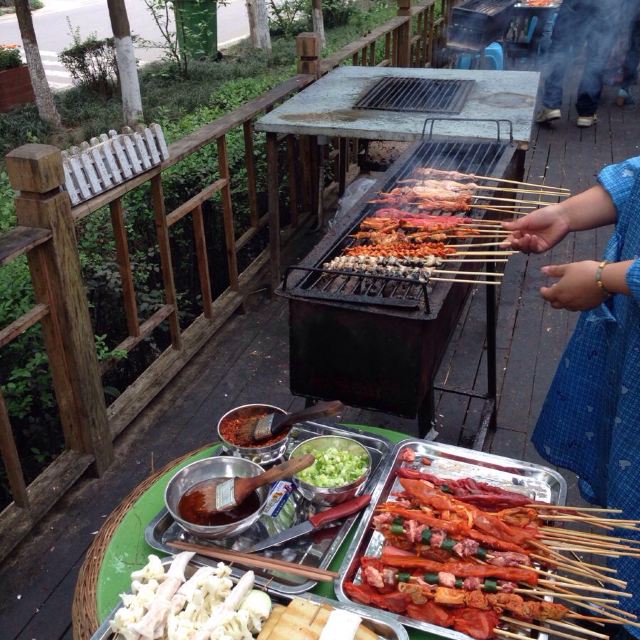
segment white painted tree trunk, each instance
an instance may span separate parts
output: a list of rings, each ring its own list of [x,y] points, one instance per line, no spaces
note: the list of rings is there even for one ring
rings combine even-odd
[[[130,126],[142,121],[143,117],[142,101],[138,77],[134,46],[131,36],[120,37],[114,37],[122,99],[124,121]]]
[[[321,0],[313,0],[312,5],[312,27],[314,32],[319,34],[320,40],[320,45],[322,49],[326,46],[326,41],[322,8],[322,4]]]
[[[15,0],[15,7],[26,59],[35,96],[36,104],[40,118],[55,128],[61,127],[61,120],[54,101],[52,92],[47,80],[39,51],[28,0]]]
[[[271,53],[271,40],[269,30],[269,23],[267,7],[265,0],[246,0],[250,31],[250,38],[253,47]]]

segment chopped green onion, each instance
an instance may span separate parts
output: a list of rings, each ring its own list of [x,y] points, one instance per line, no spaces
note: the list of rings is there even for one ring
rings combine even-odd
[[[428,527],[423,530],[421,535],[422,543],[427,544],[429,544],[431,537],[432,533],[430,529]]]
[[[396,524],[403,525],[404,521],[405,520],[401,517],[397,517],[393,519],[393,524]]]
[[[485,579],[484,581],[483,588],[485,591],[492,592],[497,592],[498,589],[496,580],[489,579]]]
[[[438,574],[436,573],[427,573],[425,574],[424,575],[424,581],[428,583],[429,584],[437,584],[439,583]]]
[[[409,582],[411,576],[410,573],[404,572],[399,572],[397,575],[397,580],[400,582]]]
[[[440,487],[441,491],[445,493],[452,493],[450,488],[448,485],[444,484],[443,483]]]
[[[390,530],[392,534],[399,535],[403,535],[404,531],[402,524],[398,524],[394,522],[395,523],[391,524]]]
[[[487,556],[487,549],[486,549],[482,547],[478,547],[478,548],[475,555],[480,559],[484,560]]]
[[[455,587],[461,589],[463,586],[464,581],[461,579],[456,579],[455,583]]]
[[[448,550],[448,551],[452,550],[456,543],[456,541],[452,539],[445,538],[442,542],[440,548],[444,550]]]
[[[306,452],[315,455],[314,464],[296,474],[296,478],[314,486],[326,488],[340,487],[354,482],[360,478],[367,472],[369,465],[369,456],[363,451],[362,453],[345,450],[333,447],[322,450],[310,450]]]

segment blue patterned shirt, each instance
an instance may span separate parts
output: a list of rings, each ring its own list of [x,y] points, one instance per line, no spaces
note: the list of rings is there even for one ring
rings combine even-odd
[[[580,488],[585,500],[623,509],[625,518],[640,519],[640,258],[640,156],[606,168],[598,175],[599,182],[611,197],[617,210],[617,224],[605,252],[604,259],[614,262],[634,260],[626,276],[631,295],[615,295],[595,309],[582,313],[572,337],[562,358],[541,412],[532,440],[540,454],[554,464],[574,471],[580,477]],[[640,559],[622,558],[617,562],[618,577],[629,582],[628,590],[636,596],[631,599],[621,599],[621,606],[640,616]],[[628,530],[619,530],[620,536],[640,538],[640,534]],[[640,639],[640,628],[625,627],[631,634]]]

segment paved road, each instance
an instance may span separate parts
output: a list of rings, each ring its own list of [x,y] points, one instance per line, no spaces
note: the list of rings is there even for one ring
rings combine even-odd
[[[58,60],[57,54],[72,42],[72,38],[67,20],[69,19],[74,28],[79,27],[81,36],[85,37],[94,32],[100,37],[111,35],[111,30],[106,0],[44,0],[46,7],[33,13],[33,20],[47,76],[52,88],[63,88],[71,85],[71,79],[68,73]],[[218,31],[219,47],[247,36],[249,29],[244,0],[230,0],[228,6],[218,8]],[[160,41],[160,34],[143,0],[125,0],[132,32],[147,40]],[[22,43],[15,15],[0,16],[0,44]],[[158,58],[162,55],[158,49],[143,49],[139,48],[136,55],[142,64]]]

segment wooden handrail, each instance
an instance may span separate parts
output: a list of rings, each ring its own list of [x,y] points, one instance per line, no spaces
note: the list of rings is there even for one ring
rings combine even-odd
[[[45,229],[37,229],[21,226],[16,226],[0,236],[0,266],[7,264],[16,258],[27,253],[32,249],[50,239],[52,235],[50,231]]]

